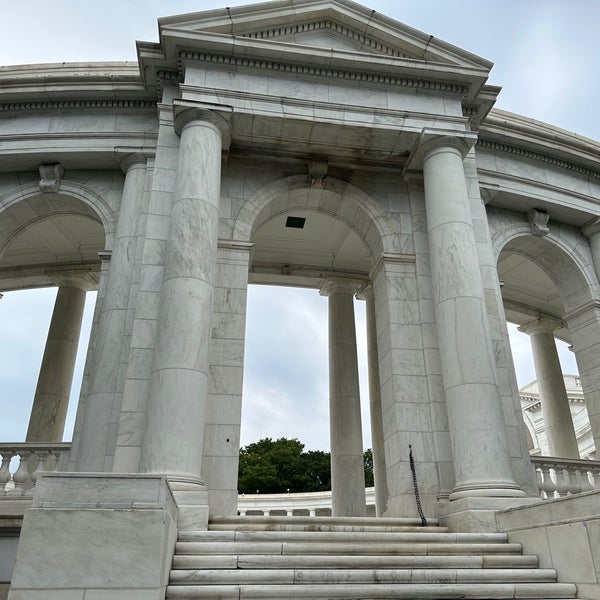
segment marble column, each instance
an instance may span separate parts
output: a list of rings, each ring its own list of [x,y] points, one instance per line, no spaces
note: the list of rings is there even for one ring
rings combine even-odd
[[[356,337],[353,297],[357,290],[355,282],[342,279],[330,279],[321,288],[320,294],[328,297],[330,419],[332,506],[332,516],[366,516],[364,466]]]
[[[169,235],[167,243],[159,312],[159,318],[149,395],[146,409],[147,423],[142,446],[141,467],[142,472],[167,474],[171,482],[184,486],[203,486],[201,471],[209,374],[209,349],[217,251],[222,149],[227,144],[228,122],[221,114],[208,110],[189,108],[176,115],[175,128],[181,134]]]
[[[385,513],[387,506],[387,496],[388,492],[387,483],[382,412],[381,389],[379,371],[379,362],[374,294],[373,288],[370,283],[359,295],[366,301],[366,324],[369,386],[370,412],[375,493],[376,515],[381,516]]]
[[[121,167],[125,173],[125,178],[116,230],[112,249],[97,334],[92,371],[86,399],[79,445],[76,460],[76,471],[101,472],[107,470],[106,456],[114,454],[114,449],[109,449],[110,440],[111,420],[118,387],[118,378],[135,256],[136,237],[141,205],[146,184],[146,170],[147,156],[140,154],[128,154],[121,160]]]
[[[40,442],[48,443],[62,442],[68,406],[85,303],[86,291],[93,288],[93,282],[84,275],[66,274],[52,277],[59,286],[37,383],[26,439],[27,443]]]
[[[519,330],[529,335],[531,343],[544,423],[548,442],[550,455],[563,458],[579,458],[579,452],[563,376],[553,333],[561,324],[556,320],[545,318],[540,318],[522,325]]]
[[[485,299],[463,162],[470,147],[465,138],[457,135],[441,136],[433,132],[425,136],[419,152],[422,158],[431,269],[444,392],[447,406],[456,480],[450,500],[473,496],[504,497],[524,496],[512,476],[504,416],[496,377],[494,357]]]

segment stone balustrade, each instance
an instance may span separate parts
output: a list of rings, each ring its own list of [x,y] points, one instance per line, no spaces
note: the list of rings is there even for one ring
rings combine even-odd
[[[563,497],[589,491],[600,488],[600,461],[595,461],[572,459],[564,459],[541,456],[531,457],[537,473],[540,496],[545,499]]]
[[[241,516],[332,516],[332,495],[330,490],[323,492],[269,494],[239,494],[238,499],[238,511]],[[368,516],[375,516],[375,489],[371,487],[365,490],[366,507]]]
[[[66,464],[71,445],[67,443],[46,444],[42,443],[0,443],[0,498],[31,497],[39,472],[61,470]],[[540,496],[544,499],[563,497],[600,488],[600,461],[569,459],[541,456],[534,456],[532,460],[537,473]],[[325,492],[268,494],[241,494],[238,498],[238,511],[240,515],[281,516],[331,516],[332,498],[330,490]],[[365,489],[367,515],[375,515],[375,492],[373,487]]]
[[[0,497],[31,497],[38,475],[42,471],[51,471],[60,470],[66,463],[66,459],[71,447],[71,443],[0,443]]]

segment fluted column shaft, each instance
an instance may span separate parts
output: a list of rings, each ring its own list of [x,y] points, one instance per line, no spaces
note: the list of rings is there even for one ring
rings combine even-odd
[[[572,458],[579,458],[579,452],[563,376],[553,334],[559,323],[550,319],[537,319],[518,328],[529,335],[531,344],[543,417],[550,454],[555,457]]]
[[[124,158],[122,165],[126,173],[119,213],[97,333],[93,367],[90,378],[76,463],[76,471],[99,472],[106,470],[105,457],[108,451],[111,421],[118,384],[118,377],[132,277],[135,263],[135,249],[137,229],[146,179],[146,157],[142,155],[131,155]]]
[[[62,442],[79,340],[87,286],[74,277],[61,280],[54,307],[37,383],[26,439],[26,442]]]
[[[201,469],[209,372],[209,348],[217,249],[223,131],[228,126],[222,117],[209,111],[188,110],[180,115],[175,124],[181,135],[169,237],[166,250],[157,335],[147,408],[147,425],[142,448],[141,471],[168,474],[171,480],[186,483],[202,483]]]
[[[463,156],[467,149],[461,139],[438,137],[426,142],[422,149],[427,219],[434,297],[443,381],[451,435],[456,481],[450,500],[470,496],[524,496],[513,478],[510,464],[506,431],[497,381],[482,280],[463,164]]]
[[[387,484],[383,425],[378,353],[376,319],[373,287],[369,285],[360,295],[366,300],[366,321],[368,368],[369,384],[370,414],[372,445],[376,511],[376,516],[384,515],[387,505]]]
[[[364,516],[366,512],[364,466],[356,337],[353,297],[357,289],[352,281],[331,279],[321,289],[321,295],[328,296],[330,419],[332,506],[332,516]]]

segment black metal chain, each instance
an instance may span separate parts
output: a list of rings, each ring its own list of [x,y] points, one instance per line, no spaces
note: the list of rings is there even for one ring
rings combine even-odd
[[[413,484],[414,491],[417,509],[421,520],[421,526],[426,527],[427,525],[427,521],[424,515],[421,503],[419,491],[414,460],[412,450],[412,445],[409,444],[409,458],[410,466],[412,474]]]

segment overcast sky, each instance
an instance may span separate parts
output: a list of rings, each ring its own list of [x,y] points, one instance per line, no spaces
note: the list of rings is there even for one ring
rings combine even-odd
[[[538,119],[594,139],[600,139],[598,58],[600,54],[600,3],[596,0],[381,0],[369,2],[366,6],[496,63],[488,83],[504,87],[496,107]],[[311,449],[328,449],[327,302],[314,291],[252,287],[249,291],[242,445],[264,437],[297,437]],[[34,0],[0,3],[0,65],[47,62],[136,61],[135,40],[157,41],[157,17],[244,4],[238,1],[120,0],[85,1],[75,0]],[[23,441],[55,295],[55,289],[7,293],[0,302],[0,441]],[[95,294],[89,293],[65,440],[70,440]],[[535,378],[528,338],[511,328],[515,363],[520,386]],[[367,385],[364,346],[364,303],[357,302],[358,335],[365,447],[369,447]],[[564,373],[577,373],[574,357],[562,343],[558,344]]]

